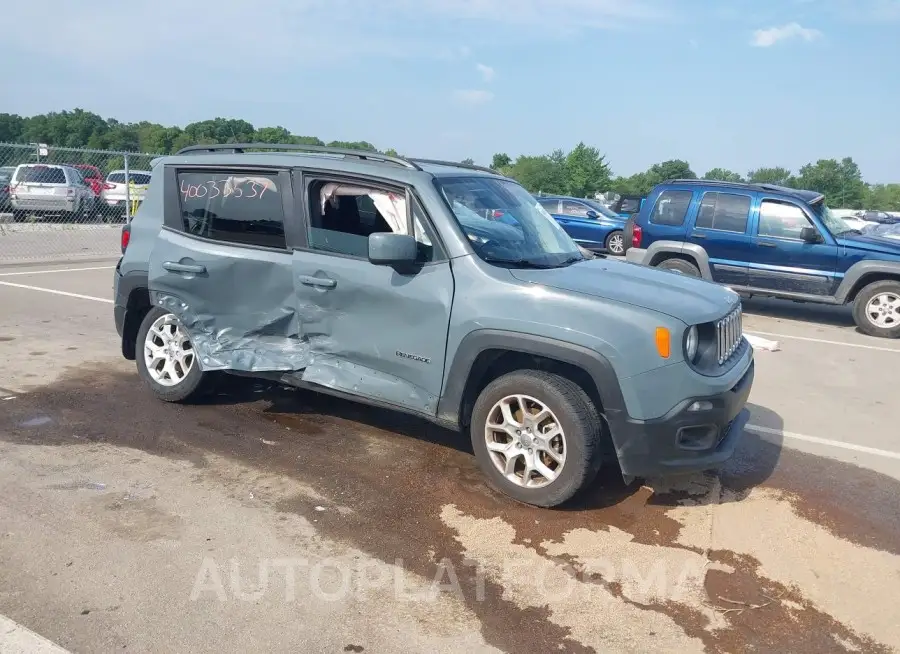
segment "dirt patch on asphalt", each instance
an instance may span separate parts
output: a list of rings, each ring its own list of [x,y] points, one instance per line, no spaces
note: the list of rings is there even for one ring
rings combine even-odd
[[[816,524],[832,539],[893,554],[900,546],[900,533],[885,504],[876,505],[885,494],[900,495],[897,481],[863,471],[871,484],[878,476],[879,490],[872,498],[865,495],[857,468],[805,455],[783,453],[791,468],[816,470],[815,478],[786,471],[748,436],[747,453],[719,477],[699,476],[680,484],[625,485],[611,473],[603,472],[596,486],[575,504],[549,512],[511,502],[486,487],[465,438],[424,422],[312,393],[235,379],[203,405],[181,406],[158,403],[133,375],[112,375],[100,370],[84,372],[5,403],[0,418],[0,438],[9,442],[64,446],[103,442],[187,461],[201,468],[208,453],[232,458],[265,471],[294,477],[316,492],[288,498],[271,493],[276,508],[305,516],[323,536],[342,541],[384,562],[398,565],[458,595],[480,620],[485,641],[505,651],[742,651],[880,651],[865,627],[893,643],[880,622],[847,626],[855,612],[839,621],[807,596],[807,588],[793,586],[743,551],[753,547],[742,542],[722,553],[714,548],[717,514],[726,503],[738,507],[750,497],[762,472],[784,496],[765,498],[793,508],[794,519]],[[666,590],[643,593],[602,567],[612,561],[620,572],[628,559],[645,581],[656,561],[706,566],[687,579],[679,595]],[[544,594],[526,584],[502,568],[518,561],[540,568],[551,583],[574,578],[581,601]],[[808,495],[827,485],[856,489],[852,498],[863,506],[846,509],[836,494],[820,492],[813,503]],[[778,603],[737,611],[717,597],[753,604],[767,601],[761,594],[778,597]],[[890,566],[894,559],[859,558]]]

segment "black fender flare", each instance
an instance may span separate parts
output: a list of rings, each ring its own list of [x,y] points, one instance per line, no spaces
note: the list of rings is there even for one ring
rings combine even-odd
[[[539,356],[575,366],[587,373],[593,381],[600,397],[607,420],[611,424],[627,416],[627,412],[617,373],[606,357],[592,349],[563,341],[530,334],[494,329],[481,329],[470,332],[462,339],[447,373],[441,398],[438,404],[437,419],[442,423],[462,427],[462,417],[463,403],[475,362],[484,351],[495,350]]]
[[[883,278],[884,275],[892,275],[900,282],[900,261],[865,260],[853,264],[846,272],[835,294],[835,299],[841,304],[845,304],[852,295],[866,284],[865,277],[872,275],[877,275]]]

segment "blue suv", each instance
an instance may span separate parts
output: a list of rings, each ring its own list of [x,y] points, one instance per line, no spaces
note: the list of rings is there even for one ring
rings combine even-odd
[[[605,251],[617,256],[621,256],[625,253],[624,232],[625,218],[620,216],[600,202],[588,199],[563,196],[539,196],[538,202],[563,228],[576,243],[591,251]]]
[[[852,228],[830,211],[820,193],[765,184],[726,183],[701,180],[671,180],[654,187],[639,213],[625,224],[626,260],[721,283],[740,293],[832,305],[852,304],[854,319],[859,330],[875,337],[900,338],[900,241],[867,229],[865,233]]]

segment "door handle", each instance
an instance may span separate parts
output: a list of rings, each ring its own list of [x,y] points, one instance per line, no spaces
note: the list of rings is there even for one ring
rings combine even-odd
[[[768,242],[757,242],[758,247],[776,248],[777,246],[776,244]]]
[[[304,275],[299,276],[299,281],[305,285],[314,286],[324,288],[334,288],[337,284],[336,280],[333,279]]]
[[[698,233],[693,233],[690,235],[694,238],[701,239],[705,239],[708,237],[704,234]]]
[[[206,266],[195,264],[185,264],[167,261],[161,265],[164,269],[170,272],[200,274],[206,274]]]

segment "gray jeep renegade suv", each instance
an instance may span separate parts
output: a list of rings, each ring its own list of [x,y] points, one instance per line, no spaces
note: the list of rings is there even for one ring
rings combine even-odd
[[[561,504],[591,483],[605,460],[616,461],[625,479],[715,468],[732,454],[749,415],[745,407],[754,376],[753,350],[742,336],[740,299],[734,292],[706,281],[585,254],[520,184],[488,169],[452,163],[295,145],[232,144],[194,146],[155,161],[145,201],[122,234],[123,255],[115,271],[115,319],[125,358],[135,360],[140,376],[159,399],[177,403],[198,396],[223,372],[263,378],[413,414],[455,430],[468,430],[480,469],[495,488],[520,501],[546,507]]]

